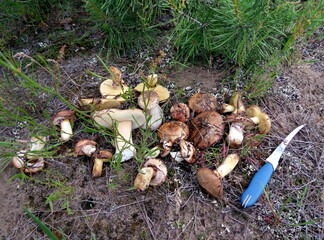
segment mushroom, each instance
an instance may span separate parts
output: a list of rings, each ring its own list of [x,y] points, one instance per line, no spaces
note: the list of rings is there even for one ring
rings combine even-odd
[[[68,110],[64,111],[61,111],[56,114],[53,116],[52,117],[52,121],[54,125],[59,125],[61,129],[61,138],[60,138],[62,142],[66,142],[70,140],[73,135],[73,132],[71,124],[75,121],[76,117],[75,116],[75,112],[73,111]]]
[[[199,93],[195,93],[189,100],[189,108],[195,112],[197,113],[201,113],[207,111],[212,111],[216,110],[217,106],[217,102],[215,97],[208,93],[204,93],[198,92]]]
[[[266,113],[262,112],[260,108],[259,107],[255,105],[251,105],[246,109],[246,113],[250,118],[253,122],[253,123],[258,125],[258,128],[261,133],[267,133],[270,131],[271,127],[271,121],[269,117]]]
[[[207,148],[211,146],[215,143],[222,139],[224,132],[224,122],[222,116],[218,113],[214,111],[207,111],[199,114],[192,120],[191,125],[192,130],[189,139],[193,144],[193,145],[199,149],[203,149]]]
[[[227,122],[231,122],[228,135],[226,139],[230,147],[234,147],[235,148],[239,147],[242,143],[244,138],[244,130],[245,128],[253,125],[252,121],[249,117],[244,114],[239,115],[233,114],[227,117]]]
[[[123,110],[117,109],[106,109],[108,110],[96,111],[92,117],[95,123],[102,127],[106,127],[115,131],[115,137],[114,141],[116,149],[116,154],[121,154],[121,162],[127,161],[132,158],[136,152],[135,148],[132,141],[132,130],[133,130],[141,126],[145,123],[145,116],[142,110],[138,109],[127,109]]]
[[[171,116],[173,119],[178,121],[185,122],[189,121],[190,115],[190,110],[186,103],[177,103],[173,105],[170,110]]]
[[[96,151],[96,145],[97,143],[95,141],[87,139],[83,139],[83,140],[78,141],[75,147],[74,151],[77,156],[81,156],[85,155],[89,157]]]
[[[235,167],[239,161],[239,156],[236,154],[229,154],[221,165],[215,170],[214,171],[208,168],[203,167],[203,168],[198,169],[197,173],[197,177],[199,185],[214,198],[222,198],[224,194],[223,187],[222,178],[223,178],[231,172]]]
[[[186,161],[191,164],[196,162],[196,154],[197,152],[193,145],[189,142],[182,139],[179,144],[180,146],[180,152],[170,152],[170,154],[174,159],[175,161],[179,162]]]
[[[136,86],[135,89],[136,91],[140,92],[144,92],[148,90],[151,91],[155,92],[158,94],[160,101],[161,102],[165,102],[170,96],[168,89],[158,84],[157,83],[158,79],[158,75],[157,74],[153,74],[148,76],[147,77],[145,83],[141,83]]]
[[[38,157],[37,159],[28,160],[27,162],[27,158],[25,156],[27,155],[28,149],[23,149],[16,153],[18,154],[12,158],[12,162],[13,166],[19,169],[23,168],[23,171],[26,173],[36,173],[41,170],[45,167],[45,162],[43,158],[42,157]]]
[[[240,114],[244,112],[245,112],[245,108],[241,98],[241,94],[237,92],[231,97],[229,104],[223,104],[220,111],[222,113],[232,112],[234,114]]]
[[[92,156],[93,162],[94,163],[92,171],[92,177],[94,178],[99,177],[102,175],[103,163],[105,162],[109,162],[112,158],[113,156],[111,152],[106,150],[100,150],[95,152],[94,152]]]
[[[165,123],[158,129],[158,136],[162,145],[163,150],[161,151],[160,155],[161,157],[165,157],[169,154],[174,143],[179,143],[181,139],[187,139],[189,135],[189,130],[188,126],[184,123],[179,121],[173,121]]]
[[[155,158],[152,158],[145,162],[145,163],[143,167],[139,171],[134,182],[134,188],[143,191],[147,189],[149,185],[153,186],[157,186],[162,184],[166,179],[167,173],[167,169],[164,163],[160,160]]]
[[[27,154],[27,159],[33,159],[38,158],[40,151],[44,149],[47,139],[47,137],[41,136],[32,136],[30,140],[30,145],[29,150]]]
[[[148,91],[144,91],[138,98],[138,104],[145,112],[146,114],[146,118],[149,120],[142,126],[145,130],[147,127],[149,128],[153,131],[159,128],[162,123],[163,117],[163,112],[160,106],[159,105],[159,97],[157,93],[156,92]]]
[[[93,109],[96,110],[100,111],[101,110],[113,108],[118,108],[121,104],[120,102],[114,99],[110,99],[102,98],[103,99],[97,98],[86,98],[84,99],[80,99],[79,102],[81,109],[88,111]]]
[[[99,90],[103,98],[111,99],[115,99],[121,103],[127,101],[122,97],[119,95],[123,94],[128,91],[129,87],[125,84],[122,78],[121,79],[122,74],[118,68],[111,66],[109,69],[112,75],[112,79],[108,79],[102,82],[100,86]]]

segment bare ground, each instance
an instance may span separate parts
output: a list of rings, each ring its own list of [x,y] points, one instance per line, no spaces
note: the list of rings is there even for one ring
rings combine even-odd
[[[224,199],[213,199],[200,188],[196,180],[195,173],[200,164],[178,164],[169,157],[164,160],[168,168],[168,180],[162,185],[143,192],[129,190],[137,173],[138,163],[131,161],[124,163],[121,171],[116,171],[106,164],[103,177],[96,179],[91,178],[91,161],[85,157],[73,157],[68,154],[74,146],[75,142],[83,137],[99,138],[99,147],[105,148],[105,142],[97,134],[81,133],[59,150],[60,157],[46,160],[46,171],[33,175],[33,178],[45,181],[49,178],[57,182],[67,181],[65,185],[74,187],[73,193],[54,201],[54,212],[46,202],[47,197],[59,188],[29,180],[23,183],[18,179],[8,182],[11,177],[19,172],[10,165],[1,173],[0,234],[1,239],[47,239],[34,222],[26,216],[21,207],[27,207],[59,236],[60,229],[65,234],[67,239],[91,239],[91,233],[98,239],[323,239],[323,189],[324,133],[323,111],[324,97],[323,61],[320,57],[323,52],[323,42],[314,42],[320,46],[311,47],[312,51],[303,52],[304,60],[308,60],[312,57],[320,61],[307,63],[298,63],[285,69],[265,97],[254,100],[246,100],[247,104],[257,104],[271,116],[273,123],[271,132],[255,145],[252,139],[253,131],[247,139],[244,148],[238,150],[226,149],[226,153],[239,152],[242,159],[235,170],[224,179],[225,194]],[[172,91],[171,100],[163,105],[165,112],[177,101],[188,101],[188,97],[198,90],[214,93],[221,102],[228,100],[234,90],[224,87],[224,73],[209,67],[194,66],[179,72],[164,71],[166,78],[161,82]],[[291,130],[302,124],[307,124],[286,149],[282,161],[266,189],[268,197],[264,194],[253,207],[244,210],[240,205],[240,196],[257,169],[263,165],[265,159]],[[86,68],[99,73],[103,69],[94,56],[80,56],[61,62],[64,71],[62,92],[73,92],[69,100],[75,104],[80,97],[99,96],[97,88],[101,80],[84,73]],[[135,86],[141,79],[135,72],[139,64],[132,69],[125,67],[123,71],[128,85]],[[209,166],[214,169],[222,160],[224,141],[215,145],[221,150],[213,157],[208,151]],[[25,134],[23,129],[14,130],[2,128],[2,136],[12,136],[13,131],[23,139]],[[68,199],[70,213],[62,206],[64,199]],[[66,107],[55,101],[56,107],[52,112]],[[140,134],[136,133],[134,141],[140,141]],[[80,130],[82,125],[77,121],[75,129]]]

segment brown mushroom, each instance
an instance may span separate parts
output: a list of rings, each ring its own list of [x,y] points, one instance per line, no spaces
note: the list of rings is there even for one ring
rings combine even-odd
[[[236,148],[240,146],[242,144],[244,137],[244,129],[253,125],[252,121],[249,117],[244,114],[239,115],[233,114],[227,117],[227,121],[231,123],[228,135],[226,139],[230,147]]]
[[[104,162],[110,162],[113,156],[111,152],[106,150],[100,150],[95,152],[94,152],[92,156],[93,162],[94,163],[92,171],[92,177],[94,178],[99,177],[102,175],[103,165]]]
[[[128,91],[129,87],[126,85],[121,77],[122,74],[118,68],[112,66],[109,69],[112,75],[112,79],[108,79],[102,82],[100,86],[99,90],[103,98],[112,99],[114,99],[120,102],[124,102],[126,101],[121,95]]]
[[[134,182],[134,189],[138,189],[143,191],[147,189],[149,185],[153,186],[157,186],[162,184],[166,179],[167,173],[167,169],[165,165],[162,161],[158,159],[152,158],[153,159],[149,159],[139,171]]]
[[[77,156],[81,156],[85,155],[89,157],[96,151],[96,145],[97,143],[95,141],[87,139],[83,139],[83,140],[78,141],[75,147],[74,151]]]
[[[196,156],[197,152],[194,146],[189,142],[182,139],[179,144],[180,146],[180,152],[170,152],[170,154],[174,159],[175,161],[179,162],[186,161],[191,164],[195,163],[196,159]]]
[[[153,131],[159,128],[162,123],[163,117],[163,112],[160,106],[159,105],[159,97],[157,93],[155,92],[150,91],[146,91],[142,93],[141,93],[139,97],[138,98],[138,105],[144,110],[146,114],[146,118],[148,121],[142,126],[144,129],[149,128]]]
[[[160,154],[162,158],[169,154],[174,143],[179,143],[181,139],[187,139],[189,135],[189,130],[188,126],[184,123],[179,121],[172,121],[170,122],[164,123],[158,130],[158,137],[160,138],[160,142],[162,145],[163,150],[162,150]]]
[[[258,128],[261,133],[267,133],[270,131],[271,127],[271,121],[269,117],[266,113],[262,112],[260,108],[259,107],[255,105],[252,105],[247,108],[246,113],[251,119],[253,122],[253,123],[258,125]]]
[[[12,162],[13,166],[19,169],[24,169],[22,170],[26,173],[36,173],[45,168],[45,162],[43,158],[41,157],[36,158],[38,159],[33,158],[32,160],[28,160],[26,156],[27,156],[28,149],[23,149],[16,153],[18,154],[12,158]]]
[[[96,111],[92,117],[96,124],[102,127],[106,127],[115,131],[115,140],[116,154],[121,154],[121,162],[127,161],[132,158],[136,152],[135,148],[132,141],[132,130],[137,128],[141,126],[145,123],[145,116],[142,110],[138,109],[127,109],[123,110],[119,109],[107,109],[109,110]]]
[[[158,79],[158,75],[156,74],[151,75],[147,76],[145,83],[140,83],[133,89],[139,92],[152,91],[157,93],[161,102],[165,102],[170,96],[168,89],[158,84],[157,83]]]
[[[192,130],[189,139],[193,144],[193,145],[199,149],[203,149],[207,148],[211,146],[217,142],[222,139],[224,132],[224,122],[222,116],[218,113],[214,111],[207,111],[199,114],[192,120],[191,125]]]
[[[61,138],[60,138],[62,142],[66,142],[70,140],[73,135],[73,132],[71,124],[75,121],[76,117],[75,116],[75,112],[73,111],[68,110],[64,111],[61,111],[54,115],[51,119],[54,125],[59,125],[61,129]]]
[[[222,178],[223,178],[231,172],[235,167],[239,161],[239,156],[236,154],[229,154],[221,165],[215,170],[214,171],[208,168],[203,167],[203,168],[198,169],[197,174],[197,176],[198,182],[203,189],[213,197],[216,198],[222,198],[224,194]]]
[[[186,103],[177,103],[173,105],[170,110],[171,116],[173,119],[178,121],[185,122],[189,121],[190,115],[190,110]]]
[[[208,111],[215,111],[217,107],[217,102],[215,97],[208,93],[204,93],[198,92],[199,93],[195,93],[189,100],[189,108],[195,112],[198,113],[200,113]]]

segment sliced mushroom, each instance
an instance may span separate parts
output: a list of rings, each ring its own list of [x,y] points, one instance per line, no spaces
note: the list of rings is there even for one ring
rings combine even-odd
[[[157,186],[162,184],[166,179],[167,173],[167,169],[165,165],[161,160],[152,158],[148,160],[140,170],[134,182],[134,189],[138,189],[143,191],[147,189],[149,185],[153,186]]]
[[[174,120],[180,121],[183,122],[188,122],[190,117],[190,110],[186,103],[177,103],[173,105],[170,110],[171,116]]]
[[[145,111],[146,115],[146,119],[150,119],[142,126],[145,130],[147,126],[149,128],[153,131],[159,128],[162,123],[163,117],[163,112],[160,106],[159,105],[159,97],[157,93],[156,92],[148,91],[144,91],[138,98],[138,105]]]
[[[135,88],[135,90],[139,92],[152,91],[157,93],[161,102],[165,102],[170,96],[168,89],[158,84],[157,83],[158,79],[158,75],[156,74],[151,75],[147,76],[146,82],[138,84]]]
[[[158,130],[158,137],[160,138],[160,142],[162,145],[163,150],[162,150],[160,154],[162,158],[163,157],[167,156],[170,152],[172,147],[174,143],[179,143],[181,139],[187,139],[189,135],[189,130],[188,126],[184,123],[179,121],[172,121],[170,122],[164,123]]]
[[[70,140],[73,135],[72,124],[75,120],[76,119],[75,114],[75,113],[76,112],[67,110],[65,111],[61,111],[56,114],[52,117],[52,121],[54,125],[56,125],[60,126],[61,130],[61,140],[62,142],[66,142]]]
[[[201,187],[213,197],[216,198],[222,198],[224,194],[222,178],[223,178],[231,172],[235,167],[239,161],[239,156],[236,154],[229,154],[221,165],[215,170],[214,171],[208,168],[203,167],[203,168],[198,169],[197,174],[198,183],[199,183]]]
[[[104,162],[110,162],[113,156],[111,152],[106,150],[100,150],[95,152],[94,152],[92,156],[93,162],[94,163],[92,171],[92,177],[94,178],[99,177],[102,175],[103,165]]]
[[[189,100],[189,108],[195,112],[196,113],[200,113],[208,111],[215,111],[217,107],[217,102],[215,97],[208,93],[204,93],[198,92],[199,93],[195,93]]]
[[[96,124],[102,127],[106,127],[115,131],[115,141],[114,139],[116,150],[116,154],[121,153],[121,163],[130,159],[135,155],[136,151],[135,147],[133,146],[132,137],[132,130],[137,128],[141,126],[145,123],[145,116],[142,110],[138,109],[127,109],[123,110],[117,109],[110,109],[106,110],[98,111],[92,117]]]
[[[224,132],[225,125],[222,116],[218,113],[214,111],[207,111],[199,114],[192,120],[191,125],[192,130],[189,139],[193,144],[193,145],[199,149],[203,149],[207,148],[211,146],[217,142],[222,139]]]
[[[99,90],[103,98],[112,99],[114,99],[122,103],[126,101],[121,95],[127,92],[129,88],[124,82],[122,78],[121,79],[122,74],[118,68],[112,66],[108,69],[111,71],[112,75],[112,79],[108,79],[102,82],[100,86]]]

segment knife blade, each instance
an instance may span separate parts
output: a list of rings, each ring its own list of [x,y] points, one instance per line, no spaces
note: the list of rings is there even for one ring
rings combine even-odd
[[[247,189],[243,193],[240,200],[241,204],[244,208],[250,207],[255,204],[255,202],[259,199],[272,175],[279,163],[280,158],[282,155],[285,149],[292,139],[306,124],[304,124],[294,129],[279,145],[273,152],[266,160],[267,163],[261,167],[253,177]]]

